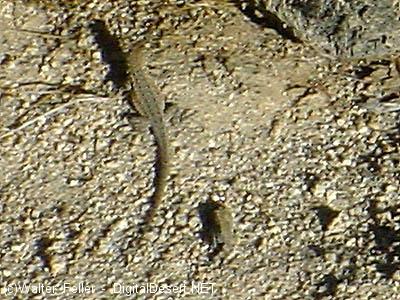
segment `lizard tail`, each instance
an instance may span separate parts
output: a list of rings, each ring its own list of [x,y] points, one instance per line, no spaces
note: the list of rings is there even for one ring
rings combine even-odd
[[[160,151],[160,147],[156,147],[158,148],[157,153],[157,157],[155,165],[154,164],[155,169],[154,186],[155,188],[152,196],[150,200],[150,208],[145,218],[145,223],[149,225],[154,216],[156,211],[160,204],[165,193],[166,188],[167,184],[167,180],[169,173],[169,167],[168,158],[166,152]]]

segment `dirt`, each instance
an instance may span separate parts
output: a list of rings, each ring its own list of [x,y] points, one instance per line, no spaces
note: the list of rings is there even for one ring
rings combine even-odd
[[[77,296],[89,299],[219,299],[396,299],[399,289],[398,195],[399,191],[398,74],[395,55],[353,60],[327,59],[312,45],[287,39],[272,29],[255,24],[234,6],[222,1],[121,1],[36,1],[20,2],[0,1],[0,233],[0,271],[1,293],[11,299],[71,299]],[[166,118],[173,163],[165,197],[148,231],[143,236],[141,228],[153,189],[155,145],[146,120],[131,120],[131,110],[124,98],[123,88],[116,88],[107,63],[90,27],[93,20],[102,20],[125,54],[141,36],[150,37],[145,55],[146,70],[167,100]],[[203,215],[208,202],[221,210],[216,219]],[[29,284],[27,290],[17,290],[23,283]],[[213,232],[206,239],[204,232]]]

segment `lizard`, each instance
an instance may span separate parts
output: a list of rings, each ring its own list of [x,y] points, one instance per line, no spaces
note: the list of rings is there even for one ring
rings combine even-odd
[[[145,42],[139,42],[133,49],[128,57],[128,61],[130,77],[133,88],[130,92],[129,99],[130,104],[135,108],[138,113],[149,121],[151,131],[154,137],[157,148],[156,155],[154,184],[154,190],[150,202],[151,206],[147,215],[144,220],[145,224],[149,224],[162,200],[166,188],[169,171],[169,153],[167,133],[164,122],[164,113],[165,101],[158,89],[146,74],[143,68],[143,56],[142,49]]]

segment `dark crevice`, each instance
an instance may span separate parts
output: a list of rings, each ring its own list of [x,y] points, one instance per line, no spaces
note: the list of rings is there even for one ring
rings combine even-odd
[[[249,5],[243,6],[242,1],[238,0],[232,0],[231,2],[247,17],[253,22],[258,25],[264,27],[274,29],[278,34],[284,38],[296,43],[300,43],[301,41],[295,34],[293,29],[290,27],[277,16],[272,12],[267,10],[265,6],[261,4],[261,3],[257,5],[254,1],[250,1]]]
[[[373,238],[376,246],[371,249],[370,254],[373,258],[373,262],[377,272],[381,273],[383,277],[390,279],[400,268],[399,258],[400,256],[400,244],[399,246],[400,238],[400,233],[398,229],[396,229],[398,222],[397,221],[395,226],[389,226],[381,223],[379,219],[379,214],[390,213],[391,217],[393,220],[400,215],[398,206],[393,206],[379,210],[377,201],[371,201],[368,209],[368,213],[373,223],[369,225],[369,229],[373,234]]]
[[[52,246],[53,242],[51,239],[45,237],[41,237],[33,242],[34,256],[35,256],[40,260],[41,266],[44,269],[49,269],[51,272],[51,255],[49,252],[49,248]]]
[[[337,289],[337,287],[340,282],[333,274],[328,274],[326,275],[325,275],[322,281],[317,285],[318,291],[318,292],[313,293],[314,299],[322,299],[326,297],[333,296],[331,297],[335,296]]]
[[[339,212],[334,210],[327,206],[325,206],[321,205],[323,206],[314,207],[314,211],[315,210],[319,221],[321,225],[322,230],[325,231],[327,230],[329,226],[336,217],[338,216]]]
[[[209,200],[204,203],[201,203],[198,208],[198,212],[202,228],[200,232],[200,238],[207,244],[211,247],[211,251],[208,254],[208,259],[211,260],[216,256],[222,251],[223,245],[218,239],[218,237],[221,231],[221,226],[217,216],[216,211],[221,208],[221,204],[218,203],[209,199]]]

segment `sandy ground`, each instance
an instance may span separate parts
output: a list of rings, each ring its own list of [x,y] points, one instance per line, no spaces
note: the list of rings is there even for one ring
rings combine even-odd
[[[398,93],[399,77],[394,64],[395,56],[354,61],[328,60],[306,44],[285,40],[273,30],[254,25],[234,7],[221,2],[201,1],[179,5],[179,1],[122,1],[70,1],[70,7],[38,1],[20,2],[0,1],[0,277],[2,297],[9,299],[173,299],[398,299],[399,290],[399,154]],[[145,121],[136,119],[133,127],[126,115],[130,108],[110,82],[104,82],[109,70],[88,26],[94,19],[103,20],[126,53],[137,38],[148,31],[152,36],[145,54],[146,71],[167,101],[166,119],[172,155],[172,168],[165,197],[148,232],[142,235],[140,229],[153,189],[155,151],[154,140]],[[154,289],[143,292],[146,283]],[[213,207],[225,214],[213,213]]]

